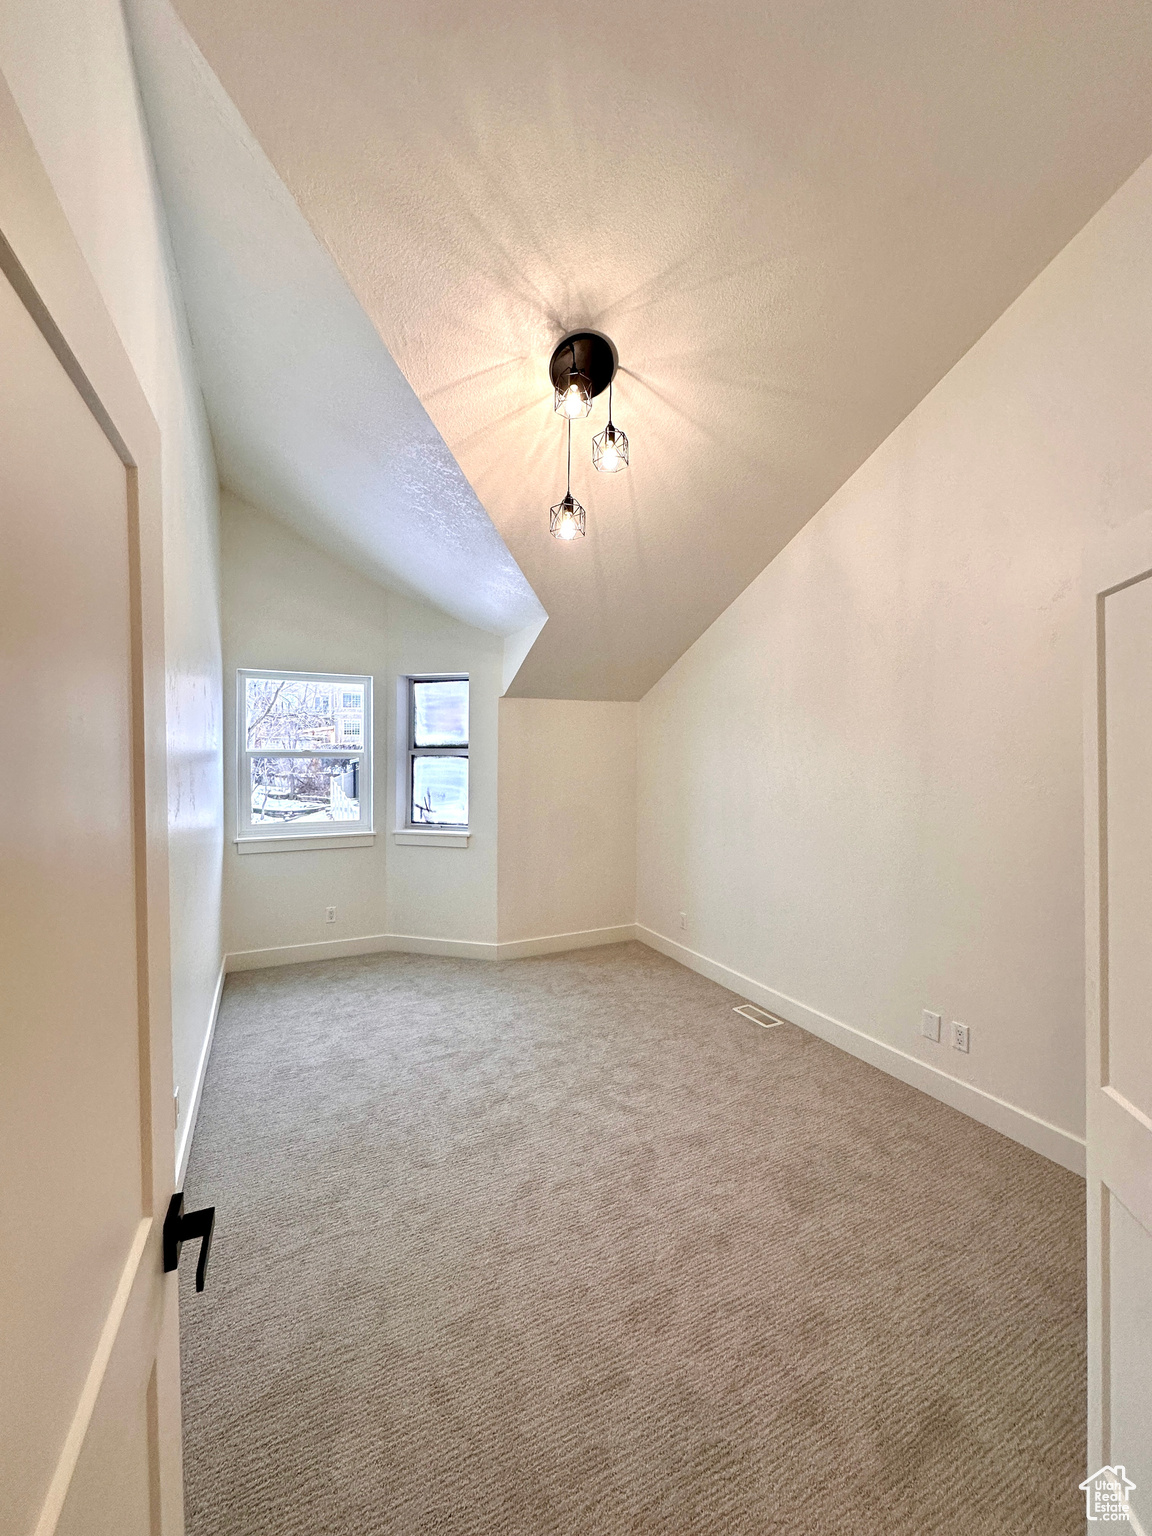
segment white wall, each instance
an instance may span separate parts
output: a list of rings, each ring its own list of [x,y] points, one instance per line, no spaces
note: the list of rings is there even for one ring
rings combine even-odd
[[[0,3],[0,64],[161,429],[167,673],[174,1073],[181,1088],[182,1136],[215,995],[221,954],[219,920],[222,832],[221,735],[217,477],[163,213],[158,194],[122,15],[116,0],[37,0],[37,4]]]
[[[569,934],[608,938],[603,930],[633,924],[635,915],[636,791],[636,704],[503,698],[499,707],[499,936],[502,943]]]
[[[299,537],[282,524],[225,492],[222,501],[227,846],[224,883],[225,945],[242,965],[312,957],[306,945],[344,945],[396,935],[448,941],[488,953],[496,946],[497,712],[504,642],[380,586]],[[235,844],[235,670],[262,668],[364,674],[373,676],[375,843],[370,847],[238,854]],[[396,846],[397,680],[421,672],[467,672],[470,678],[470,841],[466,848]],[[324,921],[327,906],[337,907],[336,924]]]
[[[1075,1165],[1084,1128],[1079,580],[1083,549],[1102,530],[1152,505],[1152,162],[1146,163],[801,533],[647,695],[640,707],[638,922],[766,988],[796,1018]],[[971,1025],[969,1057],[917,1034],[922,1007]],[[939,1069],[1068,1133],[1062,1137],[920,1071],[917,1061]],[[883,1044],[878,1050],[836,1028],[835,1020]]]

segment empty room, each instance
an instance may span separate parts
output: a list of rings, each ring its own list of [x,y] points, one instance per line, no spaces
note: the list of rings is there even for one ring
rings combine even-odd
[[[0,0],[0,640],[5,808],[0,957],[0,1536],[1068,1536],[1109,1526],[1152,1536],[1152,18],[1145,0],[559,5],[341,0]]]

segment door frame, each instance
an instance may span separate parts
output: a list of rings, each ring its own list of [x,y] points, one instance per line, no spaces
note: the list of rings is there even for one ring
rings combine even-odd
[[[0,267],[125,466],[129,525],[130,638],[132,654],[132,752],[142,1163],[142,1221],[102,1331],[36,1527],[35,1536],[51,1536],[59,1519],[135,1282],[153,1266],[163,1288],[152,1427],[158,1471],[153,1525],[164,1536],[180,1536],[183,1526],[176,1277],[162,1275],[161,1228],[175,1173],[172,1070],[161,476],[161,435],[138,379],[8,87],[0,76]]]
[[[1147,1227],[1152,1229],[1152,1189],[1140,1171],[1146,1164],[1152,1123],[1111,1086],[1108,1055],[1108,986],[1107,747],[1105,605],[1107,597],[1152,575],[1152,511],[1147,511],[1105,534],[1085,563],[1085,808],[1087,1257],[1088,1341],[1088,1473],[1111,1462],[1110,1192]]]

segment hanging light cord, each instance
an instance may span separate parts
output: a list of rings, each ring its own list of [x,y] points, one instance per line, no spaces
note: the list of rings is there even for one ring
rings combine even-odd
[[[609,408],[608,425],[609,429],[612,429],[612,395],[613,385],[610,379],[609,388]],[[611,435],[608,440],[612,440]]]
[[[571,418],[568,418],[567,470],[567,498],[571,497],[570,481],[571,475]]]

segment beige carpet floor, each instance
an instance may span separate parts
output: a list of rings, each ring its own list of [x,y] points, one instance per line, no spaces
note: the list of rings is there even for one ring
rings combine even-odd
[[[186,1263],[182,1297],[187,1510],[189,1536],[576,1536],[848,1533],[852,1536],[1058,1536],[1083,1530],[1085,1339],[1083,1183],[1039,1157],[790,1025],[767,1031],[733,1013],[733,995],[637,944],[502,964],[384,955],[248,973],[228,979],[187,1185],[189,1204],[216,1203],[217,1233],[207,1293],[196,1297]]]

